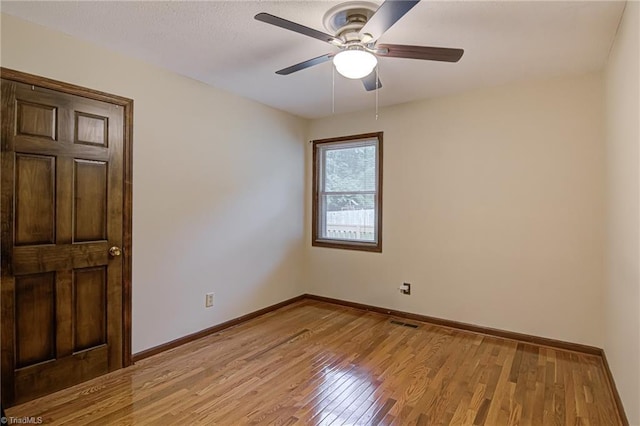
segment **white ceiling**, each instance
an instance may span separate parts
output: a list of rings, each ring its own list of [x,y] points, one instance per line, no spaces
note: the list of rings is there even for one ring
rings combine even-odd
[[[113,2],[61,2],[1,1],[2,12],[55,29],[300,116],[314,118],[330,115],[332,111],[332,65],[327,63],[287,76],[275,75],[275,70],[336,50],[329,44],[253,20],[255,13],[267,12],[325,32],[321,18],[329,8],[341,2],[315,1]],[[384,86],[379,92],[379,104],[385,106],[516,81],[599,70],[603,67],[624,7],[624,2],[610,1],[530,1],[433,1],[423,0],[381,37],[380,42],[389,43],[464,48],[465,54],[458,64],[391,58],[380,59],[380,77]],[[375,104],[375,92],[365,92],[360,81],[348,80],[335,74],[335,113],[372,108]]]

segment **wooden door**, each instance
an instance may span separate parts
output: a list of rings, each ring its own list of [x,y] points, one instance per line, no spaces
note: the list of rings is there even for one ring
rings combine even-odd
[[[123,286],[123,172],[124,110],[122,106],[2,78],[2,178],[1,182],[2,252],[1,290],[2,398],[4,404],[13,405],[72,385],[122,367],[124,363]]]

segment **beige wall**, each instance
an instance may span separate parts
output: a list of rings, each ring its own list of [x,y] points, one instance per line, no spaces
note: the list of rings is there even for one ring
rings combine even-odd
[[[604,348],[631,425],[640,425],[640,83],[640,3],[629,1],[605,72],[606,96],[606,161],[607,217],[607,267],[604,291],[605,333]]]
[[[303,228],[304,160],[303,142],[306,131],[306,121],[65,35],[2,14],[1,62],[3,66],[124,96],[134,99],[134,121],[133,347],[134,353],[300,294]],[[216,293],[215,308],[204,308],[205,292]]]
[[[603,179],[603,101],[601,74],[588,75],[489,89],[452,97],[411,103],[382,109],[377,122],[373,111],[329,117],[311,122],[310,139],[384,130],[384,177],[383,254],[311,247],[308,251],[309,291],[316,294],[487,326],[598,346],[603,343],[601,291],[603,276]],[[396,288],[404,281],[412,283],[412,296],[403,296]],[[311,148],[307,147],[307,163],[310,170]]]

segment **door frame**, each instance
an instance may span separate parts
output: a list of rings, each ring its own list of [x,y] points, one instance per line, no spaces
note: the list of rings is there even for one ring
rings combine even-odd
[[[0,78],[57,91],[63,93],[105,102],[124,107],[123,156],[123,277],[122,295],[123,301],[122,324],[123,368],[132,365],[132,196],[133,188],[132,184],[133,124],[133,100],[128,98],[99,91],[72,84],[51,79],[6,68],[0,66]]]

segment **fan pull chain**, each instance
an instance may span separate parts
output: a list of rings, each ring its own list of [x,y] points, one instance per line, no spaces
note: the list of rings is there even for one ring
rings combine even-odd
[[[375,120],[377,121],[379,117],[378,111],[379,109],[379,99],[378,95],[379,89],[379,63],[376,67],[376,79],[375,86],[376,84],[375,97]]]
[[[335,66],[332,66],[332,114],[336,113],[335,112]]]

